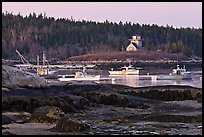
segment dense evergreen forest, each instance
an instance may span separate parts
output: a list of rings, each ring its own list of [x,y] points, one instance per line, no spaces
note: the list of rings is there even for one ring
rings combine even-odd
[[[111,22],[107,20],[103,22],[97,22],[81,20],[76,21],[75,19],[61,18],[56,19],[52,17],[47,17],[45,13],[37,15],[32,13],[24,17],[20,14],[16,15],[7,12],[2,14],[2,59],[15,59],[19,58],[15,50],[16,49],[26,58],[36,60],[36,55],[42,55],[43,50],[46,54],[47,59],[52,60],[50,59],[64,60],[71,56],[87,54],[90,53],[103,52],[120,51],[126,48],[129,43],[128,39],[134,35],[139,35],[142,37],[145,50],[160,50],[172,53],[176,53],[191,56],[202,56],[202,28],[197,29],[191,28],[173,28],[173,26],[161,26],[145,24],[134,24],[130,22],[118,22],[120,23]]]

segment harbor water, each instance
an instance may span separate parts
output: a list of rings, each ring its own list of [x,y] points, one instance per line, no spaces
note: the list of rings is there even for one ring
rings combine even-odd
[[[188,80],[156,80],[157,75],[167,75],[172,72],[172,69],[161,69],[163,68],[158,69],[154,68],[151,68],[149,69],[140,70],[140,74],[138,75],[109,75],[108,70],[107,70],[87,69],[87,73],[91,75],[101,75],[101,77],[100,81],[96,81],[99,83],[103,83],[120,84],[135,87],[155,86],[166,85],[186,85],[195,87],[200,88],[202,88],[202,68],[195,68],[187,69],[188,72],[189,70],[192,74],[192,79]],[[74,75],[76,71],[80,71],[80,69],[60,69],[59,71],[59,75]]]

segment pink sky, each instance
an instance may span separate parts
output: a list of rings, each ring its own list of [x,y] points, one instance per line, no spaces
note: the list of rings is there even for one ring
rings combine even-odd
[[[122,21],[123,23],[127,22],[143,24],[156,24],[160,26],[166,26],[167,24],[174,27],[178,27],[178,28],[182,27],[186,28],[187,27],[202,28],[202,2],[2,2],[2,12],[8,11],[10,14],[12,11],[14,15],[19,13],[24,16],[34,12],[37,14],[45,12],[47,17],[64,18],[71,18],[71,16],[76,20],[87,20],[92,21],[103,22],[107,19],[109,21],[113,22],[117,22]]]

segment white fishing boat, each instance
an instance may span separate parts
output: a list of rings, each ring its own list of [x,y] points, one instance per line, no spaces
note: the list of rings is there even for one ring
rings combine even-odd
[[[74,81],[72,80],[81,81],[85,80],[92,81],[99,81],[100,79],[100,75],[88,75],[86,72],[86,70],[84,66],[82,71],[79,71],[74,74],[76,75],[61,75],[63,76],[57,79],[60,81]]]
[[[179,65],[177,65],[177,68],[172,70],[172,71],[173,72],[168,75],[159,75],[157,76],[157,80],[179,80],[188,79],[192,79],[192,73],[188,71],[186,71],[185,66],[185,64],[183,68],[179,68]]]
[[[134,68],[132,65],[128,65],[130,66],[125,66],[120,68],[120,70],[113,70],[113,68],[111,68],[111,70],[109,72],[110,75],[139,75],[139,70]]]

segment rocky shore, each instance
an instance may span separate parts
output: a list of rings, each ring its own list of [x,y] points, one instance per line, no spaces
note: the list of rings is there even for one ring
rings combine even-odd
[[[136,88],[120,85],[104,84],[100,84],[92,82],[78,82],[52,83],[50,84],[37,76],[31,78],[30,74],[27,74],[27,83],[20,84],[25,78],[24,72],[12,68],[3,66],[2,73],[2,135],[10,135],[77,135],[153,135],[202,135],[202,89],[188,86],[161,86]],[[12,77],[12,86],[8,83],[8,78]],[[41,81],[41,85],[36,83],[37,79]]]

